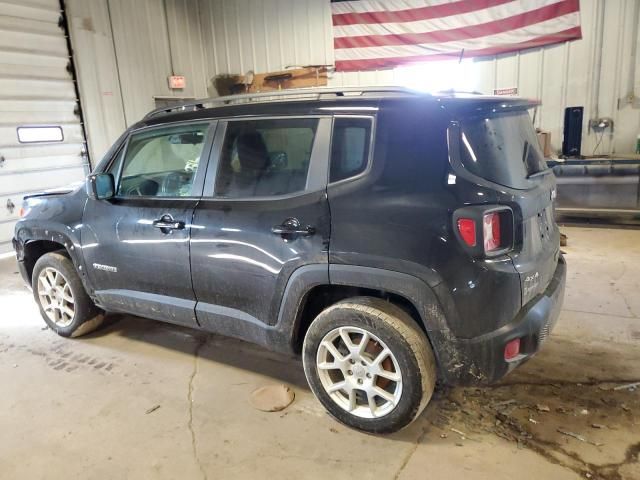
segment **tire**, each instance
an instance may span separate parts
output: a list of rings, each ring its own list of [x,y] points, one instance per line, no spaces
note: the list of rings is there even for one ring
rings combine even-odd
[[[390,433],[404,428],[417,418],[429,401],[434,391],[437,374],[435,359],[429,341],[410,315],[397,306],[377,298],[357,297],[338,302],[322,311],[314,320],[306,333],[303,345],[303,364],[306,377],[314,394],[332,416],[340,422],[350,427],[370,433]],[[346,345],[345,332],[351,344],[350,348]],[[368,341],[361,347],[363,338]]]
[[[104,312],[95,305],[87,294],[72,262],[63,252],[50,252],[39,258],[34,267],[32,277],[32,287],[34,298],[39,307],[41,315],[48,326],[59,335],[65,337],[78,337],[90,333],[99,327],[104,320]]]

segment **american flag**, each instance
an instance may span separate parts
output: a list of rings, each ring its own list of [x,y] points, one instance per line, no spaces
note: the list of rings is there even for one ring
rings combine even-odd
[[[332,0],[331,4],[333,27],[336,71],[351,71],[389,68],[407,63],[491,55],[542,46],[581,38],[579,10],[579,0],[363,0],[341,1]]]

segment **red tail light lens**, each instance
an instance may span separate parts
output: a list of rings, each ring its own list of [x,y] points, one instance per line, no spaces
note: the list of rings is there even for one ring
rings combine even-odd
[[[514,212],[511,208],[501,205],[473,205],[460,208],[453,212],[453,229],[456,233],[456,238],[464,249],[475,258],[484,258],[495,257],[506,253],[515,248]]]
[[[483,230],[484,248],[485,252],[490,252],[499,249],[501,245],[501,233],[500,216],[498,212],[485,214],[483,218]]]
[[[457,224],[460,235],[465,243],[470,247],[476,246],[476,225],[474,219],[465,218],[461,218],[457,220]]]
[[[504,354],[504,360],[510,360],[516,357],[520,354],[520,338],[517,338],[510,341],[505,345]]]

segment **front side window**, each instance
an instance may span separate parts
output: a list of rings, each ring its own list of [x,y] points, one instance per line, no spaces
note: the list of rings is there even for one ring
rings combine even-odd
[[[291,119],[270,119],[239,121],[231,121],[227,125],[216,182],[215,195],[226,198],[240,198],[285,195],[305,190],[318,119],[310,118],[293,118]]]
[[[330,175],[330,181],[334,182],[358,175],[366,169],[369,156],[369,150],[371,131],[371,119],[367,118],[336,118],[334,122],[332,141]]]
[[[208,124],[194,124],[146,131],[131,135],[124,157],[124,165],[120,159],[116,160],[110,170],[117,178],[120,169],[122,170],[117,191],[119,196],[138,196],[183,197],[192,195],[192,189],[196,173],[199,166],[207,134]]]

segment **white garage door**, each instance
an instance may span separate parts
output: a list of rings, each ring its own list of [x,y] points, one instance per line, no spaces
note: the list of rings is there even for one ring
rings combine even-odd
[[[0,254],[10,252],[14,226],[25,194],[65,185],[82,180],[85,174],[84,137],[78,112],[79,106],[73,80],[68,68],[70,58],[64,29],[58,25],[61,15],[59,0],[0,0]]]

